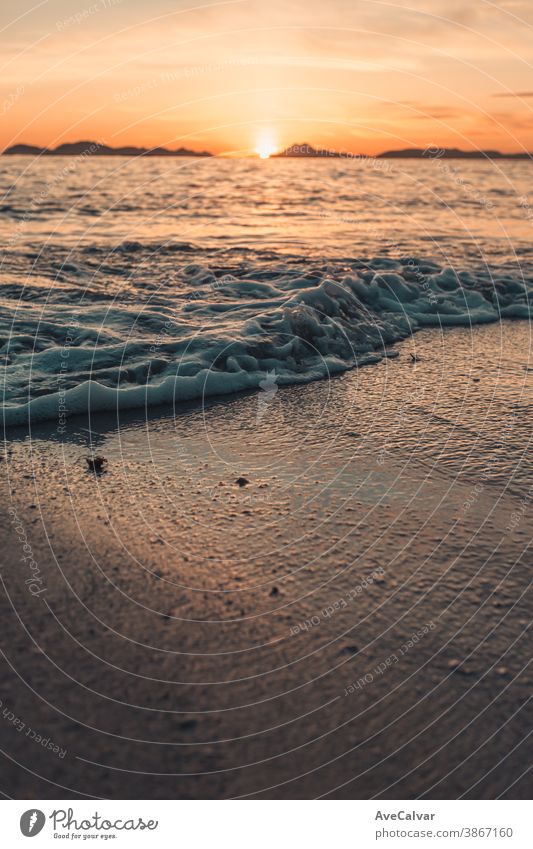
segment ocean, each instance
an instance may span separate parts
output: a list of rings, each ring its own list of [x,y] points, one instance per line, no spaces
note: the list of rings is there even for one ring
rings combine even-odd
[[[329,160],[99,159],[1,158],[3,409],[6,436],[1,470],[5,641],[3,681],[16,717],[67,752],[63,758],[46,752],[8,722],[0,723],[0,745],[10,758],[9,793],[15,798],[71,798],[466,799],[529,798],[527,706],[531,695],[531,425],[533,406],[530,310],[531,250],[527,163]]]
[[[530,319],[533,272],[533,217],[528,198],[530,163],[447,160],[339,159],[137,159],[117,157],[12,157],[0,159],[0,238],[2,246],[0,320],[2,351],[3,419],[5,426],[55,420],[61,429],[72,414],[110,410],[143,408],[247,390],[272,391],[279,386],[309,382],[398,355],[394,345],[422,328],[466,327],[506,319]]]

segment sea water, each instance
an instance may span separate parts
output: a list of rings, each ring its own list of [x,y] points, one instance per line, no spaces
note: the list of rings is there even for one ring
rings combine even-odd
[[[533,213],[529,207],[530,163],[447,160],[429,157],[423,160],[331,159],[327,160],[141,159],[114,157],[3,157],[0,161],[0,329],[3,421],[6,425],[57,419],[62,427],[70,415],[87,411],[139,408],[252,389],[307,382],[397,355],[395,343],[422,328],[444,328],[531,317]]]

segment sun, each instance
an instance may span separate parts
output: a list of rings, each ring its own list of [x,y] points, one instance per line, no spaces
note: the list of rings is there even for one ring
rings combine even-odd
[[[256,140],[255,152],[258,154],[261,159],[267,159],[276,152],[278,148],[273,130],[269,128],[263,128],[258,133]]]

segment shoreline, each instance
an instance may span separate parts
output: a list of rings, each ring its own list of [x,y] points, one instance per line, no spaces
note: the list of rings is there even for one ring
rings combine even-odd
[[[9,759],[11,794],[20,798],[232,798],[496,798],[528,798],[526,778],[520,779],[526,704],[531,683],[526,633],[531,611],[526,551],[531,532],[527,462],[530,377],[524,369],[525,322],[446,331],[424,331],[400,344],[400,358],[326,381],[281,389],[262,411],[255,395],[236,396],[171,415],[111,422],[71,423],[68,440],[56,443],[37,431],[13,439],[0,469],[6,509],[2,514],[5,637],[2,675],[15,717],[67,755],[53,755],[0,716],[0,742]],[[83,458],[97,452],[109,459],[104,475],[89,473]],[[23,555],[37,564],[45,591],[33,595],[25,581],[33,572]],[[505,437],[501,409],[514,412]],[[6,511],[14,508],[23,539]],[[407,353],[415,347],[419,362],[411,364]]]

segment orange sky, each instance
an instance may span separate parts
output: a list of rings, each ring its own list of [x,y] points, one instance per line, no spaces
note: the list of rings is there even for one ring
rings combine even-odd
[[[317,146],[367,153],[408,146],[443,145],[467,149],[494,147],[506,151],[533,150],[533,72],[528,62],[533,41],[533,4],[520,0],[457,2],[415,0],[390,3],[371,0],[259,0],[240,0],[204,4],[188,0],[1,0],[0,147],[22,141],[45,146],[88,138],[111,144],[186,146],[221,153],[251,153],[265,137],[273,147],[306,141]]]

